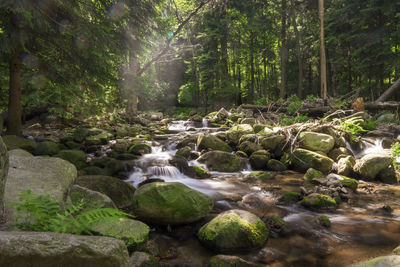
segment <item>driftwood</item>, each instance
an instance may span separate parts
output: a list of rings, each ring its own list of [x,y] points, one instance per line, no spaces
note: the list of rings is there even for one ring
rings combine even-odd
[[[381,102],[385,101],[393,95],[396,91],[400,89],[400,79],[398,79],[395,83],[380,96],[376,101],[377,102]]]

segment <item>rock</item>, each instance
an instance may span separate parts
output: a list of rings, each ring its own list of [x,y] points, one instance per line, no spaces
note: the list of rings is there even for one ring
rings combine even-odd
[[[268,126],[260,124],[255,124],[254,126],[253,124],[253,128],[255,133],[259,133],[261,131],[266,127]]]
[[[239,119],[238,123],[239,122],[241,124],[246,124],[253,125],[257,123],[255,122],[257,122],[255,118],[242,118],[244,119]]]
[[[103,169],[96,166],[89,166],[82,169],[82,171],[84,171],[86,175],[106,175],[106,171]]]
[[[336,205],[336,201],[329,196],[321,194],[314,193],[304,198],[303,199],[301,203],[304,207],[315,210],[330,208],[335,208],[337,204]]]
[[[261,150],[254,152],[250,157],[249,159],[251,167],[256,170],[266,169],[268,161],[270,160],[271,156],[269,152],[265,150]]]
[[[256,267],[257,265],[247,261],[237,256],[223,255],[217,255],[212,257],[211,258],[209,264],[210,267]]]
[[[239,150],[244,152],[249,156],[256,151],[263,149],[257,144],[253,142],[249,141],[245,141],[241,143],[238,148],[239,148]]]
[[[80,144],[73,141],[67,141],[65,144],[66,147],[70,149],[78,149],[82,146]]]
[[[302,198],[300,194],[301,193],[293,192],[286,192],[279,198],[279,202],[283,204],[288,204],[295,203],[301,200]]]
[[[201,134],[198,136],[197,143],[197,149],[200,151],[204,149],[207,150],[216,150],[228,152],[231,152],[231,149],[228,144],[227,144],[216,136],[209,134]]]
[[[15,149],[8,151],[8,154],[11,158],[11,156],[22,157],[33,157],[33,155],[27,151],[22,149]]]
[[[52,156],[57,154],[60,150],[58,145],[56,143],[49,141],[43,141],[45,142],[37,143],[37,144],[35,152],[35,155],[48,155]]]
[[[245,134],[247,135],[243,135],[239,140],[239,144],[243,144],[241,143],[248,141],[252,143],[257,143],[258,141],[258,135],[256,134]]]
[[[19,198],[19,194],[30,189],[34,195],[44,195],[48,194],[52,200],[58,202],[62,208],[63,207],[69,188],[78,175],[75,166],[64,160],[58,158],[32,157],[27,157],[11,156],[9,159],[9,170],[5,190],[4,201],[5,199],[6,208],[10,202],[20,202]],[[14,208],[7,209],[11,214],[10,222],[12,225],[14,219],[13,215],[17,215]]]
[[[389,165],[389,166],[385,168],[378,173],[377,178],[384,183],[391,184],[398,184],[399,182],[399,178],[393,166],[391,165]]]
[[[154,182],[141,187],[134,193],[134,214],[138,216],[138,218],[150,223],[166,225],[175,225],[191,223],[200,219],[209,213],[213,206],[213,200],[208,196],[200,192],[194,190],[181,183],[164,183]]]
[[[212,171],[229,172],[235,172],[240,170],[241,166],[241,161],[239,157],[233,154],[227,152],[219,151],[211,151],[202,155],[198,160],[201,163],[205,163],[208,169]]]
[[[238,144],[239,141],[242,136],[248,134],[253,134],[254,132],[254,131],[251,125],[247,124],[240,124],[233,127],[227,131],[227,138],[229,142],[236,144]]]
[[[126,139],[116,139],[114,144],[111,146],[113,150],[119,153],[126,153],[131,145],[131,141],[130,141]]]
[[[356,162],[355,158],[352,156],[344,156],[346,157],[341,157],[338,161],[337,168],[337,172],[339,175],[343,175],[346,176],[350,175]]]
[[[96,267],[100,266],[105,267],[128,267],[129,257],[125,244],[121,241],[113,238],[94,236],[83,236],[54,233],[40,232],[0,232],[0,266],[24,267],[28,265],[32,267],[72,266],[77,267]]]
[[[260,247],[264,245],[268,238],[269,233],[267,228],[263,222],[255,215],[249,212],[242,210],[230,210],[220,214],[200,229],[198,233],[198,237],[201,243],[208,247],[220,252],[230,251],[251,249]]]
[[[257,134],[262,135],[269,135],[273,134],[273,130],[268,127],[264,127],[263,129],[257,132]]]
[[[133,186],[117,178],[108,176],[92,175],[88,175],[84,176],[79,176],[76,180],[76,184],[94,191],[96,191],[106,195],[110,198],[119,209],[128,209],[132,207],[133,203],[133,197],[135,190]]]
[[[147,242],[150,230],[149,226],[139,221],[131,219],[121,219],[117,220],[113,219],[104,219],[93,225],[90,230],[95,232],[102,236],[106,236],[115,238],[123,241],[127,247],[129,251],[133,251],[137,250],[142,249]]]
[[[20,137],[15,135],[7,135],[3,137],[3,141],[6,146],[8,150],[17,149],[19,148],[27,151],[31,153],[34,153],[37,145],[35,141],[25,138]]]
[[[368,261],[358,264],[351,266],[354,267],[393,267],[400,266],[400,256],[394,255],[392,256],[384,256],[378,257]]]
[[[280,172],[285,171],[287,170],[287,166],[283,163],[275,159],[270,159],[267,164],[267,169],[274,171],[278,171]]]
[[[189,136],[184,138],[184,139],[177,143],[176,148],[179,149],[180,149],[187,146],[191,147],[193,149],[196,143],[197,143],[197,139],[198,137],[194,135],[195,136]]]
[[[278,145],[286,139],[287,138],[283,135],[272,135],[268,136],[260,138],[260,140],[262,147],[266,150],[272,151],[275,150]]]
[[[202,122],[203,118],[201,115],[197,114],[196,114],[190,117],[191,122],[192,121],[197,122]]]
[[[76,185],[72,185],[70,189],[69,196],[73,205],[77,206],[81,203],[84,203],[82,210],[80,212],[86,211],[88,210],[102,208],[116,208],[116,207],[112,200],[106,195],[96,191],[91,190],[87,188]]]
[[[301,132],[298,137],[298,141],[301,147],[312,151],[320,151],[326,153],[328,153],[334,147],[335,143],[335,141],[333,137],[329,135],[321,133],[311,132]]]
[[[365,155],[361,159],[357,160],[355,165],[353,169],[358,174],[359,174],[361,179],[368,181],[374,181],[378,173],[390,165],[392,161],[390,150],[386,150],[381,153],[374,153]]]
[[[304,177],[305,180],[310,181],[314,179],[315,178],[323,178],[326,176],[321,172],[312,168],[309,168],[305,174]]]
[[[195,178],[202,179],[210,178],[211,176],[210,172],[198,166],[192,166],[190,167],[194,170]]]
[[[79,143],[82,143],[89,134],[89,129],[85,128],[78,128],[74,131],[73,136],[73,140]]]
[[[187,160],[189,160],[191,156],[192,152],[190,151],[192,151],[191,147],[187,146],[185,147],[184,147],[180,149],[176,152],[176,155],[180,156],[186,159]]]
[[[358,185],[358,181],[354,179],[342,175],[332,174],[334,173],[330,174],[327,177],[328,180],[335,179],[339,181],[343,187],[351,188],[350,189],[355,192],[357,189]]]
[[[210,119],[214,122],[219,122],[224,120],[229,116],[229,112],[227,111],[223,108],[222,108]]]
[[[132,145],[129,149],[129,153],[131,153],[137,155],[142,155],[151,153],[152,149],[151,146],[145,143],[139,143]]]
[[[396,247],[393,251],[393,254],[398,255],[400,256],[400,246]]]
[[[4,190],[6,185],[8,170],[9,158],[6,145],[3,142],[1,136],[0,138],[0,214],[4,213],[3,212],[4,204]]]
[[[158,259],[153,256],[147,253],[143,252],[135,251],[132,255],[129,262],[129,266],[132,267],[157,267],[160,265]]]
[[[324,173],[328,173],[332,168],[333,164],[333,160],[327,157],[309,150],[303,149],[296,149],[293,153],[291,158],[293,167],[298,170],[301,171],[305,171],[309,169],[309,168],[313,168],[320,171]]]
[[[329,228],[331,226],[331,222],[328,216],[324,215],[322,215],[318,217],[319,224],[324,227]]]
[[[96,145],[106,145],[108,142],[113,136],[112,134],[104,131],[104,132],[86,137],[85,142],[85,143],[87,146]]]
[[[122,172],[128,171],[127,170],[126,164],[116,159],[110,159],[106,162],[105,169],[106,174],[110,176],[117,175]]]
[[[248,158],[248,155],[244,152],[239,150],[235,152],[235,156],[236,155],[241,158]]]
[[[255,171],[251,173],[246,177],[246,180],[249,180],[255,182],[259,181],[262,182],[267,182],[273,179],[274,179],[274,174],[270,172],[262,171]]]
[[[82,169],[82,168],[86,167],[86,155],[83,151],[79,150],[62,150],[55,156],[61,158],[68,161],[76,166],[78,170]]]
[[[262,219],[271,233],[275,234],[275,235],[288,230],[290,225],[279,216],[277,215],[266,215],[268,216],[263,216]]]
[[[338,157],[342,155],[348,156],[346,155],[351,155],[351,153],[347,148],[343,147],[339,147],[339,148],[332,149],[328,154],[329,157],[336,162],[338,161]]]

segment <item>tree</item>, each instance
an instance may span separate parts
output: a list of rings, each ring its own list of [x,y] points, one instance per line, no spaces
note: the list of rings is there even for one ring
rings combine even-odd
[[[325,49],[324,28],[324,0],[319,0],[319,10],[320,30],[320,65],[321,85],[321,94],[324,101],[325,105],[327,104],[327,87],[326,66],[326,58]]]
[[[280,98],[285,98],[285,97],[287,93],[286,85],[287,81],[287,62],[288,58],[287,39],[286,29],[287,13],[287,2],[286,0],[282,0],[282,13],[281,38],[281,83],[279,95]]]

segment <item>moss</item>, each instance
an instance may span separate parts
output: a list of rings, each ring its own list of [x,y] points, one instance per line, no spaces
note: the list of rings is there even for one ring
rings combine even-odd
[[[288,204],[297,202],[301,200],[302,199],[301,195],[297,192],[286,192],[279,198],[279,202],[284,204]]]
[[[329,196],[321,194],[313,194],[309,196],[304,198],[301,203],[304,206],[311,209],[322,209],[327,208],[336,207],[337,204],[336,201]]]
[[[68,141],[66,142],[65,143],[65,144],[68,148],[73,149],[78,149],[80,146],[81,145],[73,141]]]
[[[54,155],[58,153],[60,149],[59,149],[58,145],[54,142],[48,141],[43,141],[45,142],[38,143],[36,148],[35,153],[37,155]]]
[[[346,177],[347,176],[340,176],[344,179],[340,181],[343,186],[349,188],[354,191],[356,191],[358,186],[358,181],[354,179]]]
[[[251,173],[250,173],[248,177],[247,178],[254,182],[258,181],[256,180],[263,182],[268,182],[273,179],[274,179],[275,175],[273,173],[264,171],[255,171]]]
[[[7,135],[3,137],[2,137],[5,144],[8,150],[18,149],[19,148],[27,151],[31,153],[34,153],[37,145],[35,141],[25,138],[20,137],[15,135]]]
[[[204,163],[205,163],[208,169],[213,171],[228,172],[235,172],[240,170],[241,166],[241,162],[239,157],[230,153],[221,151],[211,151],[202,155],[198,160],[199,162]]]
[[[75,130],[73,134],[73,140],[79,143],[83,142],[88,135],[89,133],[89,129],[85,128],[79,128]]]
[[[96,166],[88,166],[90,167],[86,167],[82,169],[87,175],[104,175],[106,174],[105,170]]]
[[[240,157],[242,158],[246,158],[249,156],[244,152],[239,150],[239,152],[238,150],[235,154]]]
[[[321,172],[312,168],[309,168],[305,174],[304,177],[305,180],[310,181],[315,178],[323,178],[326,176]]]
[[[283,163],[275,159],[270,159],[267,164],[267,167],[269,170],[282,172],[287,170],[287,166]]]
[[[313,168],[322,172],[323,173],[328,173],[332,168],[333,164],[333,160],[327,157],[309,150],[303,149],[296,149],[293,153],[291,159],[294,168],[300,171],[305,171],[309,169],[309,168]]]
[[[230,146],[216,136],[209,134],[201,134],[198,136],[197,143],[197,148],[199,151],[204,149],[217,150],[228,152],[232,152]]]
[[[198,166],[192,166],[193,170],[194,169],[196,177],[203,179],[203,178],[207,178],[211,177],[211,176],[210,172]]]
[[[249,160],[252,168],[257,170],[264,169],[267,167],[267,164],[271,157],[270,153],[268,151],[264,150],[260,150],[255,152],[250,156]]]
[[[329,228],[331,226],[331,222],[328,216],[324,215],[321,215],[318,219],[320,225],[324,227]]]
[[[152,150],[151,146],[145,143],[138,143],[133,145],[129,148],[128,152],[136,155],[140,155],[147,154],[151,153]]]
[[[289,224],[280,217],[281,216],[276,215],[273,215],[269,216],[263,217],[263,219],[266,224],[270,230],[274,232],[279,233],[289,228]]]

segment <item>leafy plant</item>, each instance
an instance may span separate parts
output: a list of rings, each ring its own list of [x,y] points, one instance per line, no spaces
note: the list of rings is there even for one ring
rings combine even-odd
[[[104,219],[117,220],[124,218],[133,217],[133,216],[119,210],[111,208],[105,208],[95,209],[79,213],[85,204],[82,202],[78,205],[73,205],[64,212],[64,214],[61,213],[60,205],[55,201],[51,200],[49,195],[34,195],[31,190],[27,190],[19,195],[19,199],[24,202],[20,203],[12,203],[20,213],[17,219],[17,226],[20,230],[31,231],[70,233],[79,235],[86,234],[91,235],[90,229],[92,225]]]
[[[344,121],[340,121],[340,127],[343,131],[348,133],[350,135],[350,139],[353,140],[363,132],[368,131],[361,126],[366,122],[361,118],[359,117],[353,117],[355,118],[351,118]]]
[[[302,105],[302,101],[295,95],[292,95],[289,99],[290,102],[287,109],[289,115],[295,115],[300,109]]]
[[[400,144],[399,142],[395,142],[391,147],[392,163],[396,171],[399,171],[400,169]]]
[[[286,126],[291,125],[297,123],[303,123],[309,121],[310,119],[311,118],[306,115],[299,115],[295,117],[285,116],[282,118],[280,124]]]
[[[314,101],[318,99],[315,95],[307,95],[306,98],[306,100],[310,101]]]

